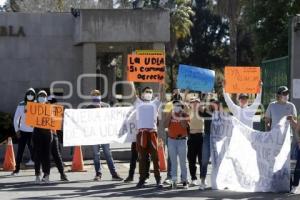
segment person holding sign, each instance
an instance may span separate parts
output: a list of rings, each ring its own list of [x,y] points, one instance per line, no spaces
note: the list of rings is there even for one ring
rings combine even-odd
[[[62,134],[62,132],[60,131],[53,131],[53,140],[51,146],[51,152],[53,159],[60,174],[61,181],[69,181],[64,171],[64,166],[60,149],[59,148],[59,141],[58,134]],[[57,102],[56,98],[52,96],[49,96],[48,98],[48,102],[51,104],[56,104]]]
[[[24,101],[20,102],[16,110],[14,117],[14,127],[18,140],[18,149],[17,153],[15,170],[12,173],[12,175],[18,175],[18,174],[20,170],[20,165],[26,145],[27,144],[30,154],[31,159],[29,164],[33,164],[32,159],[33,161],[33,150],[31,140],[32,136],[33,128],[25,124],[25,118],[26,108],[27,102],[33,102],[35,99],[36,94],[34,89],[33,88],[29,88],[26,93],[25,96]]]
[[[153,99],[153,90],[149,87],[145,87],[142,91],[141,98],[137,97],[134,107],[136,108],[137,126],[138,132],[136,141],[139,158],[139,166],[140,178],[138,184],[135,186],[138,188],[143,188],[145,185],[145,181],[149,172],[148,163],[147,165],[148,159],[148,154],[150,154],[153,162],[154,169],[154,173],[156,181],[157,188],[159,189],[163,187],[161,180],[159,165],[158,154],[157,152],[158,148],[157,122],[158,116],[158,112],[161,105],[161,100],[163,100],[164,94],[163,90],[163,86],[164,85],[160,84],[160,95],[161,99],[157,98]]]
[[[166,126],[168,129],[168,151],[171,162],[171,175],[172,179],[171,188],[176,190],[177,184],[177,157],[179,157],[179,160],[181,172],[181,181],[183,184],[184,189],[188,189],[187,170],[186,164],[187,154],[187,144],[188,128],[190,119],[188,114],[184,112],[184,104],[179,101],[173,101],[173,107],[172,112],[168,113],[166,120]]]
[[[33,130],[33,141],[35,160],[35,169],[36,183],[38,183],[42,181],[42,183],[49,183],[49,178],[51,165],[50,161],[51,145],[53,139],[52,130],[43,128],[39,128],[35,127]],[[47,95],[46,91],[42,90],[37,94],[37,102],[41,104],[46,104],[47,102]],[[41,181],[40,178],[40,163],[42,166],[42,170],[44,174],[42,179]]]
[[[98,144],[100,145],[95,145],[93,146],[94,160],[94,165],[96,173],[94,180],[95,181],[100,181],[102,177],[101,169],[100,154],[100,148],[102,148],[106,160],[111,174],[112,176],[112,180],[121,181],[123,180],[116,171],[116,169],[112,156],[110,149],[110,144]],[[92,100],[94,102],[86,107],[91,109],[93,108],[97,108],[110,107],[109,104],[107,104],[101,101],[101,95],[99,90],[92,90],[90,94],[91,94]]]
[[[233,115],[235,117],[240,120],[240,121],[246,125],[251,128],[253,128],[253,118],[258,108],[261,103],[262,87],[262,82],[260,82],[260,91],[257,95],[253,103],[249,107],[249,95],[244,93],[239,94],[238,98],[239,102],[239,105],[236,105],[232,100],[229,94],[225,92],[226,83],[224,80],[223,89],[223,93],[225,101],[230,111]]]

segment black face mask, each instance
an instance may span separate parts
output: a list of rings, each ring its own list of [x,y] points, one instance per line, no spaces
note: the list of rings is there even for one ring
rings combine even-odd
[[[174,94],[172,97],[172,101],[181,100],[182,99],[180,94]]]

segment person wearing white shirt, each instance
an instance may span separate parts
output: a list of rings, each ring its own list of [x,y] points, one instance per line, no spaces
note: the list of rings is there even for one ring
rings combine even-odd
[[[230,111],[233,115],[235,117],[239,120],[246,125],[251,128],[253,128],[253,122],[255,114],[258,108],[261,103],[262,88],[262,84],[261,82],[260,91],[257,95],[253,103],[249,107],[249,98],[248,94],[243,94],[245,93],[240,94],[238,98],[239,102],[239,105],[236,105],[232,100],[229,94],[225,92],[224,87],[223,88],[223,93],[225,101]]]
[[[136,96],[136,99],[134,107],[136,109],[136,113],[137,127],[138,131],[136,143],[137,145],[137,149],[139,157],[139,170],[140,176],[138,184],[135,186],[138,188],[143,188],[145,185],[145,181],[148,177],[147,176],[149,172],[148,163],[148,157],[150,153],[153,163],[154,169],[154,174],[156,181],[156,185],[158,189],[162,188],[161,178],[160,173],[158,155],[157,151],[158,147],[157,122],[159,109],[161,105],[161,100],[164,99],[163,85],[160,85],[160,98],[162,99],[156,98],[153,99],[153,90],[149,87],[145,87],[142,91],[141,97]]]
[[[33,164],[32,159],[33,161],[33,149],[31,140],[33,131],[33,127],[26,125],[25,120],[26,108],[27,102],[34,102],[35,100],[36,93],[34,89],[30,88],[26,91],[24,101],[20,102],[18,106],[17,107],[14,117],[14,127],[18,140],[18,149],[17,153],[15,170],[12,173],[12,175],[18,175],[18,174],[20,170],[20,163],[22,162],[23,154],[26,146],[27,144],[30,154],[31,161],[28,163]]]

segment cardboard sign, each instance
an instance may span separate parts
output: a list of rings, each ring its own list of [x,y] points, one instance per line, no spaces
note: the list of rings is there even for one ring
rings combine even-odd
[[[208,92],[212,91],[214,87],[215,73],[213,70],[206,69],[198,67],[191,66],[185,65],[179,65],[179,70],[177,80],[177,87],[181,89],[187,89],[197,91]]]
[[[230,66],[226,66],[225,69],[225,82],[226,80],[225,91],[227,93],[247,93],[252,94],[259,93],[260,91],[260,83],[261,79],[260,72],[260,67],[244,67]]]
[[[139,82],[145,82],[160,83],[164,82],[165,74],[165,55],[141,55],[132,54],[128,55],[128,60],[127,79],[128,81]]]
[[[28,102],[26,108],[26,123],[29,127],[30,126],[47,129],[56,130],[61,130],[62,128],[62,121],[64,110],[63,106],[59,105],[49,104],[45,104]]]

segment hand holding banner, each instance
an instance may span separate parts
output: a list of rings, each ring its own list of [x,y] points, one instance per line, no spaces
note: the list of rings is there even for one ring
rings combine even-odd
[[[255,94],[260,92],[260,79],[261,81],[260,74],[260,67],[242,67],[230,66],[226,66],[225,69],[225,82],[226,80],[225,91],[227,93],[246,93]]]
[[[177,80],[177,87],[181,89],[188,89],[197,91],[208,92],[212,91],[214,87],[215,73],[215,71],[198,67],[191,66],[185,65],[179,65],[179,70]]]
[[[62,121],[64,109],[62,105],[46,104],[36,103],[32,102],[28,102],[26,106],[26,119],[25,121],[28,126],[30,126],[47,129],[56,130],[61,130],[62,126]]]

